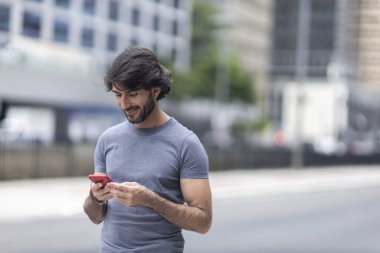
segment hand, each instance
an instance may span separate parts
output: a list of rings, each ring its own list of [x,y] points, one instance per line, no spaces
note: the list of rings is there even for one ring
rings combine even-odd
[[[107,184],[106,187],[109,190],[113,197],[121,203],[128,206],[137,206],[142,205],[147,206],[151,197],[153,193],[153,192],[149,190],[145,187],[135,182],[125,182],[121,184],[116,183],[112,182]]]
[[[97,201],[101,202],[105,202],[112,198],[113,197],[109,190],[105,187],[103,187],[102,183],[95,183],[97,184],[92,184],[91,189],[93,195]]]

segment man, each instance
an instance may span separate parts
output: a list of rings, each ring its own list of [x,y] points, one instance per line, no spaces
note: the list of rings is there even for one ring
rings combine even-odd
[[[94,223],[104,222],[102,231],[101,252],[142,252],[146,253],[183,252],[184,244],[181,229],[186,229],[205,234],[210,229],[212,216],[211,192],[208,177],[208,160],[206,152],[195,134],[170,117],[160,108],[158,101],[170,92],[171,79],[170,71],[161,65],[152,51],[141,47],[129,47],[115,59],[105,77],[106,88],[115,94],[117,104],[126,115],[127,121],[106,130],[99,138],[94,154],[95,174],[106,174],[114,181],[103,187],[101,183],[92,184],[90,193],[84,204],[84,210]]]

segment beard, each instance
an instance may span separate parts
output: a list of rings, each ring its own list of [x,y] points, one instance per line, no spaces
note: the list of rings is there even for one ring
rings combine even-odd
[[[133,124],[138,124],[143,122],[147,119],[154,109],[155,107],[155,102],[151,91],[150,93],[147,102],[142,107],[140,106],[134,106],[127,108],[127,110],[123,112],[126,116],[129,122]],[[132,113],[137,114],[133,116],[132,114],[130,117],[128,113]]]

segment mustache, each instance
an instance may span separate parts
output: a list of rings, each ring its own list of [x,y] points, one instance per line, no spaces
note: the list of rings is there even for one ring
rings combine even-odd
[[[132,106],[130,107],[129,107],[125,110],[128,112],[134,111],[138,109],[140,109],[140,107],[138,106]]]

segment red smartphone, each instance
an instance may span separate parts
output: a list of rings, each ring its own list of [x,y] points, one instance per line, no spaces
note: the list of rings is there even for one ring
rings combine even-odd
[[[113,182],[107,175],[97,174],[90,174],[92,175],[88,175],[88,177],[92,182],[97,183],[102,183],[102,184],[104,187],[107,183],[112,182]]]

